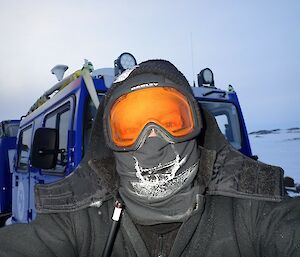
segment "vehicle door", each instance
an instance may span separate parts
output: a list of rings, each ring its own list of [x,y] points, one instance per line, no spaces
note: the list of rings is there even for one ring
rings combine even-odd
[[[29,209],[29,191],[30,185],[29,187],[30,182],[29,178],[30,170],[30,156],[32,140],[33,125],[31,124],[20,130],[18,141],[17,156],[17,160],[15,166],[15,172],[13,173],[12,190],[12,222],[24,223],[28,223]]]
[[[46,113],[43,123],[43,126],[47,128],[54,128],[58,130],[59,140],[59,148],[60,152],[58,155],[57,162],[56,166],[52,169],[35,169],[35,172],[30,174],[30,178],[31,182],[30,187],[31,194],[30,199],[30,207],[31,215],[30,220],[34,219],[36,215],[34,193],[34,188],[35,184],[45,184],[53,182],[63,178],[70,173],[70,167],[74,160],[72,154],[74,146],[73,143],[73,135],[74,133],[72,129],[73,125],[74,107],[74,102],[72,97],[70,99],[59,106]]]

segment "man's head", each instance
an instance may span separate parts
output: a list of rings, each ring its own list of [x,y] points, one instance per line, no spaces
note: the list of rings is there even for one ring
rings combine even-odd
[[[200,133],[202,122],[197,103],[187,80],[170,62],[162,60],[150,60],[140,64],[119,77],[106,95],[104,114],[104,132],[107,144],[114,152],[117,171],[120,177],[120,192],[123,199],[128,199],[128,202],[136,201],[142,204],[161,203],[183,192],[187,193],[191,191],[194,178],[197,172],[199,155],[195,138]]]
[[[104,115],[104,128],[106,140],[109,147],[115,151],[131,151],[136,150],[141,146],[152,131],[166,140],[171,143],[177,143],[186,141],[191,139],[198,135],[202,126],[199,110],[188,82],[181,72],[173,65],[170,62],[162,60],[151,60],[142,63],[121,75],[116,81],[108,93],[106,99]]]

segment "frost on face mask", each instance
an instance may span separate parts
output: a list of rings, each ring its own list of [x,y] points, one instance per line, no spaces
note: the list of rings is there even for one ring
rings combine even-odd
[[[187,156],[181,159],[178,153],[175,159],[165,164],[160,163],[156,166],[151,168],[143,168],[139,163],[138,159],[134,157],[135,163],[136,177],[140,180],[135,182],[130,182],[134,190],[138,195],[154,199],[157,199],[165,197],[173,193],[181,187],[190,175],[198,167],[198,163],[194,164],[189,168],[177,174],[178,170],[184,165],[187,159]]]

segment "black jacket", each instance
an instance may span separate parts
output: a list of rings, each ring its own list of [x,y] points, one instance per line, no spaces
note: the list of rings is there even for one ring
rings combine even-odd
[[[192,215],[180,226],[169,256],[232,256],[300,256],[300,209],[299,200],[283,198],[283,172],[280,168],[264,164],[253,160],[241,154],[229,145],[219,130],[214,120],[208,113],[204,112],[206,126],[199,138],[199,145],[201,152],[199,172],[197,178],[203,192],[202,196]],[[54,184],[36,187],[36,205],[39,213],[37,219],[29,225],[12,225],[0,230],[0,256],[42,256],[49,257],[59,256],[63,257],[74,256],[101,256],[106,242],[111,224],[114,198],[118,189],[118,178],[115,171],[111,152],[104,147],[104,140],[102,135],[101,110],[100,107],[92,134],[92,139],[89,150],[80,165],[72,175]],[[125,209],[113,248],[112,256],[150,256],[147,247],[140,234],[138,229]],[[164,257],[164,252],[160,252],[165,241],[163,232],[157,240],[157,253]]]

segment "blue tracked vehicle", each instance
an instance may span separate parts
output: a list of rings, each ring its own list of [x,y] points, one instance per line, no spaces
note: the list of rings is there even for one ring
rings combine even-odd
[[[41,96],[31,108],[26,116],[22,118],[18,133],[16,153],[12,178],[12,215],[6,224],[17,223],[27,223],[32,221],[36,215],[34,200],[34,186],[38,183],[42,184],[49,183],[59,180],[72,173],[83,157],[88,144],[90,134],[99,101],[111,85],[117,75],[136,64],[135,58],[128,53],[123,53],[115,62],[115,67],[94,70],[90,62],[86,62],[83,68],[62,79],[67,66],[59,65],[52,69],[60,81]],[[198,86],[193,88],[196,97],[203,107],[209,110],[215,116],[221,130],[229,142],[237,149],[246,155],[252,157],[247,131],[238,98],[231,86],[228,90],[222,90],[215,87],[212,73],[210,69],[204,69],[198,75]],[[37,151],[41,154],[42,148],[48,150],[44,152],[45,158],[35,158]]]

